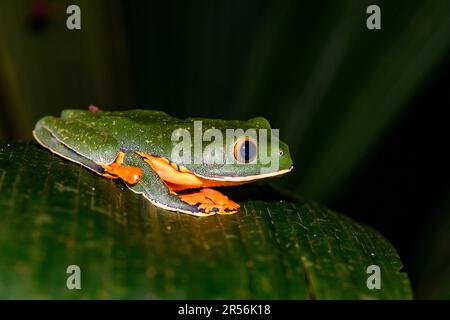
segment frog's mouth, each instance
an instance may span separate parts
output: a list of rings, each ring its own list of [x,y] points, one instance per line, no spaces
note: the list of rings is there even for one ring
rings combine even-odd
[[[165,158],[150,155],[142,153],[138,153],[152,168],[167,185],[172,191],[180,191],[188,189],[229,186],[235,186],[261,179],[271,177],[282,175],[292,170],[292,167],[290,168],[271,173],[240,177],[206,177],[195,173],[182,166],[176,164]]]

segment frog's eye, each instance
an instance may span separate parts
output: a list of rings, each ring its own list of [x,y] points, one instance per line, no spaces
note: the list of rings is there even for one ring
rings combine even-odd
[[[256,158],[257,154],[257,149],[256,142],[252,139],[248,137],[246,137],[242,139],[237,141],[234,147],[234,156],[236,160],[242,163],[247,163],[251,162]]]

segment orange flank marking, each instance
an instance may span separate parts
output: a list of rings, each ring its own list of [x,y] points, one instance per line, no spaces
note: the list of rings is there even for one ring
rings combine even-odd
[[[139,152],[138,154],[144,158],[144,159],[169,187],[173,191],[179,191],[188,189],[212,187],[225,186],[234,186],[242,184],[244,182],[226,181],[217,181],[199,177],[194,174],[182,166],[178,166],[164,158],[149,155]]]

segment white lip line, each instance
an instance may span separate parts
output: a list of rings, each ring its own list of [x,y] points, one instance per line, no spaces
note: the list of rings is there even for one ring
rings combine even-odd
[[[270,177],[274,177],[277,176],[282,175],[289,172],[293,169],[293,165],[290,168],[282,170],[275,172],[265,174],[248,176],[242,177],[210,177],[201,175],[194,172],[191,172],[195,175],[201,178],[214,181],[223,181],[238,182],[253,181]]]

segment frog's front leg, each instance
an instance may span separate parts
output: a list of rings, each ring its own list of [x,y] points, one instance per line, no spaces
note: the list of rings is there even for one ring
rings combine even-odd
[[[142,179],[135,185],[127,184],[127,185],[133,192],[141,194],[153,204],[158,207],[168,210],[181,212],[197,216],[207,216],[215,214],[215,212],[203,212],[198,206],[190,204],[184,201],[175,193],[170,190],[169,189],[166,184],[152,168],[140,155],[130,152],[132,153],[126,153],[124,159],[124,164],[128,166],[137,167],[141,168],[142,172]]]
[[[129,184],[136,184],[141,180],[142,176],[142,172],[141,168],[137,167],[129,166],[123,164],[125,155],[121,150],[118,154],[114,162],[106,165],[102,165],[104,171],[103,176],[113,179],[120,178],[124,181]]]

